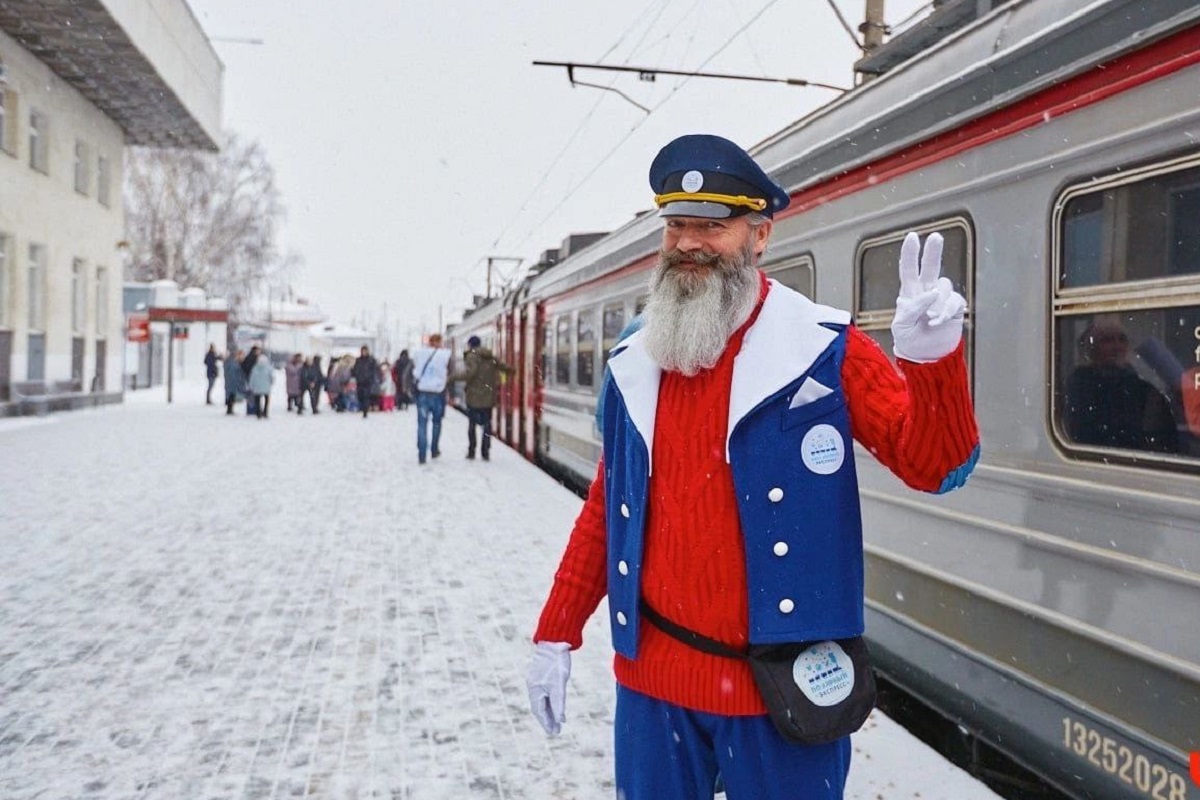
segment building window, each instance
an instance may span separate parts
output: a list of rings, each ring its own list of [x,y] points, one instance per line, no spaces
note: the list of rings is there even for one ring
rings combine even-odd
[[[110,163],[108,158],[103,155],[99,155],[97,159],[97,180],[96,191],[98,202],[105,207],[109,207],[111,202],[110,198],[111,184]]]
[[[1065,447],[1082,456],[1106,459],[1125,456],[1132,462],[1157,466],[1200,465],[1200,227],[1200,158],[1195,156],[1095,177],[1065,190],[1055,205],[1053,225],[1054,285],[1052,343],[1053,395],[1051,413],[1056,435]]]
[[[43,245],[35,244],[30,244],[28,250],[28,276],[27,295],[28,299],[27,318],[27,327],[32,330],[43,330],[45,325],[45,309],[46,249]]]
[[[49,174],[48,159],[48,121],[44,114],[37,111],[31,111],[30,116],[29,147],[29,161],[30,167],[45,174]]]
[[[11,112],[8,92],[5,88],[2,81],[0,81],[0,151],[11,153],[13,146],[9,129],[9,119]],[[3,72],[3,66],[0,62],[0,72]]]
[[[86,308],[85,303],[86,299],[85,268],[83,260],[75,258],[72,265],[72,303],[71,307],[72,331],[79,334],[84,331]]]
[[[0,151],[16,157],[17,151],[17,113],[18,105],[16,92],[6,84],[6,65],[0,60]]]
[[[0,327],[10,327],[10,321],[9,309],[11,278],[9,267],[9,257],[10,237],[0,232]]]
[[[576,379],[579,386],[594,387],[594,366],[596,343],[595,311],[590,309],[580,311],[577,316],[576,359]]]
[[[74,179],[74,187],[76,192],[87,196],[90,186],[90,155],[88,145],[78,139],[75,144]]]
[[[765,266],[764,271],[767,276],[811,299],[815,299],[814,260],[810,255],[805,254],[797,258]]]
[[[109,302],[108,271],[106,267],[101,266],[96,269],[96,282],[94,295],[95,311],[95,330],[96,336],[102,338],[107,336],[108,330],[108,306]]]
[[[562,315],[556,321],[556,368],[555,372],[556,384],[564,386],[569,385],[570,381],[571,353],[571,320],[569,315]]]
[[[940,232],[944,241],[941,275],[951,280],[955,289],[966,298],[968,310],[964,322],[964,335],[968,368],[972,362],[974,248],[972,227],[965,218],[953,218],[918,227],[896,231],[860,243],[856,260],[857,274],[855,324],[877,342],[890,357],[893,353],[893,341],[890,328],[900,287],[898,267],[901,246],[908,230],[915,230],[924,240],[929,233]]]

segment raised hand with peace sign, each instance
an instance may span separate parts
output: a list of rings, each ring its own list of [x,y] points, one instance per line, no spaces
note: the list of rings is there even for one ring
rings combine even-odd
[[[953,352],[961,341],[966,299],[954,289],[950,279],[941,276],[942,236],[935,232],[926,237],[923,253],[919,235],[910,231],[903,242],[899,263],[900,288],[892,329],[895,357],[918,363],[933,362]]]

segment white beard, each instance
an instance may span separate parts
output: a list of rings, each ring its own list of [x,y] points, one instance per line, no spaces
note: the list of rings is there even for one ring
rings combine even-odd
[[[759,279],[754,265],[753,241],[749,240],[743,252],[727,258],[691,254],[685,257],[677,253],[660,253],[659,262],[651,276],[651,293],[645,308],[644,340],[649,354],[663,370],[679,372],[689,377],[714,366],[724,350],[729,338],[749,317],[758,301]],[[678,260],[691,260],[714,263],[716,268],[708,268],[703,275],[696,275],[671,265]]]

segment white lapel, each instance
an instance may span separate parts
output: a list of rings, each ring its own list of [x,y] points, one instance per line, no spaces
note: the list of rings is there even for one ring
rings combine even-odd
[[[607,365],[611,375],[620,391],[631,421],[644,440],[648,456],[652,456],[654,430],[661,371],[659,366],[647,352],[643,340],[643,331],[639,329],[622,341],[617,347],[622,349],[610,357]],[[647,460],[652,464],[653,458]]]
[[[729,439],[737,423],[765,399],[786,386],[807,371],[839,334],[825,327],[821,323],[849,324],[850,312],[816,304],[801,294],[771,280],[768,294],[756,320],[746,333],[734,363],[726,442],[726,460],[729,461]]]

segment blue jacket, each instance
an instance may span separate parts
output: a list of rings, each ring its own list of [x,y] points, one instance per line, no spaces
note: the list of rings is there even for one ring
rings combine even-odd
[[[817,304],[774,281],[756,321],[748,330],[734,364],[725,453],[733,475],[746,557],[750,643],[774,643],[852,637],[863,632],[863,567],[861,519],[849,419],[841,378],[849,313]],[[638,603],[660,369],[646,351],[640,330],[618,343],[607,365],[612,377],[604,385],[604,442],[609,612],[615,650],[629,658],[636,658],[639,618]]]

